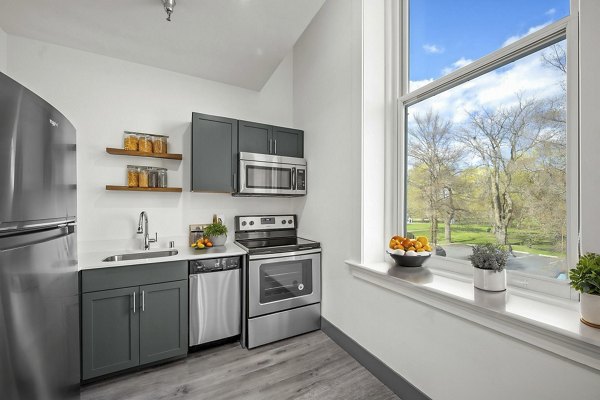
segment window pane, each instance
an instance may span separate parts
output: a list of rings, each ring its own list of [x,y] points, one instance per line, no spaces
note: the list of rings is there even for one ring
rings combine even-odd
[[[479,0],[410,0],[410,30],[409,35],[410,57],[409,78],[411,91],[447,74],[557,20],[569,15],[569,0],[505,0],[501,1]]]
[[[509,245],[513,251],[507,268],[565,280],[566,227],[566,40],[407,108],[407,233],[428,236],[437,246],[437,254],[468,261],[472,245],[489,242]]]

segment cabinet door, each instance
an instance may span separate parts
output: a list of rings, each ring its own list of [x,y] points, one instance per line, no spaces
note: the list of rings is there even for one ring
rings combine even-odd
[[[237,181],[237,151],[238,120],[195,113],[192,116],[192,154],[191,191],[232,193],[236,191]]]
[[[272,126],[268,125],[244,121],[239,121],[239,152],[248,152],[266,154],[272,154],[272,145],[271,141],[272,133]]]
[[[294,129],[279,127],[273,127],[273,154],[283,156],[304,158],[303,149],[303,131]]]
[[[177,356],[186,354],[188,347],[188,282],[185,280],[144,286],[140,286],[140,364],[148,363]]]
[[[87,293],[82,294],[82,379],[87,379],[137,366],[139,362],[139,336],[138,287],[125,288]]]

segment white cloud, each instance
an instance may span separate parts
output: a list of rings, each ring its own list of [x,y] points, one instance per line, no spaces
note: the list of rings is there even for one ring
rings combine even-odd
[[[444,68],[442,71],[442,75],[446,75],[452,72],[473,62],[473,60],[464,58],[465,57],[461,57],[460,59],[456,61],[449,67]]]
[[[553,16],[556,12],[557,10],[554,8],[552,8],[548,10],[544,13],[546,16]]]
[[[433,54],[439,54],[444,52],[446,50],[445,49],[441,47],[434,44],[427,44],[423,45],[423,49],[424,49],[426,53]]]
[[[516,35],[512,36],[505,40],[501,47],[505,47],[528,35],[541,29],[545,27],[551,23],[551,21],[547,22],[533,27],[530,27],[528,31],[525,34],[521,35]]]
[[[488,73],[452,89],[437,95],[429,99],[410,107],[410,114],[423,113],[430,109],[437,112],[454,123],[459,124],[467,120],[469,112],[480,109],[484,107],[492,109],[502,106],[509,107],[516,104],[517,100],[516,94],[522,93],[525,98],[548,98],[562,94],[561,82],[564,77],[563,73],[545,64],[541,57],[540,51],[492,72]],[[430,82],[426,80],[411,82],[411,91]]]
[[[435,79],[423,79],[425,80],[411,81],[409,83],[409,89],[410,91],[414,91],[432,82]]]

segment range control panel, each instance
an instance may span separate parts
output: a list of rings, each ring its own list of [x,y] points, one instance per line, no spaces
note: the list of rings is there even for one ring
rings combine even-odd
[[[281,229],[296,229],[296,215],[278,215],[276,216],[242,216],[236,217],[236,231],[270,230]]]

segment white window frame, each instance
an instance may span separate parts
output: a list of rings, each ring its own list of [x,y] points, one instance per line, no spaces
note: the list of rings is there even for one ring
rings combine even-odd
[[[566,38],[568,67],[567,72],[567,257],[567,265],[574,268],[580,253],[580,176],[579,172],[580,158],[579,73],[579,0],[570,0],[570,15],[520,39],[440,78],[416,90],[409,92],[409,0],[400,0],[398,8],[393,14],[398,18],[396,22],[392,22],[392,32],[396,33],[397,43],[393,44],[391,65],[396,75],[393,79],[391,92],[396,94],[397,104],[393,121],[395,137],[390,140],[396,149],[395,158],[389,165],[396,169],[390,172],[391,180],[396,186],[392,192],[390,201],[392,206],[386,210],[396,232],[406,232],[406,144],[407,136],[405,115],[408,107],[510,63],[560,41]],[[570,287],[568,281],[561,281],[515,271],[508,271],[508,285],[565,298],[578,299],[580,295]],[[460,273],[470,273],[472,268],[468,262],[450,259],[432,258],[427,265],[431,267],[445,269]]]

